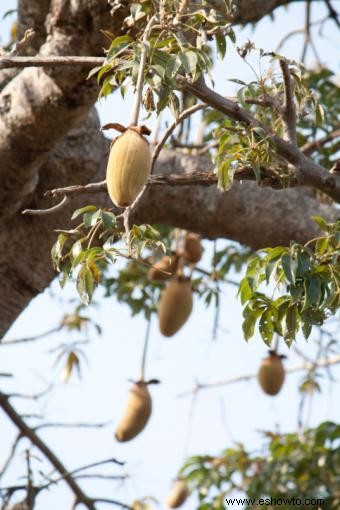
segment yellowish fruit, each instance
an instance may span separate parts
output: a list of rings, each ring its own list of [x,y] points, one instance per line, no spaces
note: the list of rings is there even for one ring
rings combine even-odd
[[[184,243],[184,247],[183,256],[187,262],[191,263],[195,263],[199,262],[202,256],[203,251],[201,243],[200,238],[197,234],[188,233],[185,238]]]
[[[150,394],[147,386],[144,382],[134,383],[131,389],[128,398],[127,404],[125,410],[114,435],[119,442],[129,441],[135,437],[144,429],[151,415],[152,409],[152,403]]]
[[[284,381],[285,377],[285,372],[281,357],[272,351],[271,351],[268,357],[262,360],[258,374],[259,383],[263,391],[267,394],[273,396],[279,393]]]
[[[183,505],[183,504],[186,500],[189,494],[188,491],[187,485],[184,480],[179,479],[174,484],[166,501],[166,505],[170,508],[178,508]]]
[[[124,133],[115,140],[111,148],[107,168],[106,176],[108,192],[113,203],[120,207],[127,207],[133,203],[145,184],[149,176],[151,169],[151,154],[148,142],[142,135],[132,128],[128,128]]]
[[[173,254],[172,256],[165,256],[160,260],[152,267],[150,269],[148,273],[148,279],[151,281],[165,281],[175,274],[177,270],[179,260],[177,254]]]
[[[182,278],[178,278],[169,282],[169,283],[162,293],[159,305],[158,312],[160,330],[163,335],[169,337],[174,335],[183,325],[187,320],[192,310],[193,302],[190,280]]]

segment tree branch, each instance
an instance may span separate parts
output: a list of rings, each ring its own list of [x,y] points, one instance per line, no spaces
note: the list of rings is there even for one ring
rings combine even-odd
[[[192,83],[182,77],[178,77],[177,80],[182,86],[196,97],[234,120],[242,122],[249,126],[256,127],[261,127],[265,133],[272,141],[276,147],[277,153],[293,166],[298,171],[296,176],[300,184],[310,186],[318,189],[333,198],[336,202],[340,202],[340,178],[331,174],[324,168],[307,157],[293,144],[285,140],[273,133],[256,119],[247,111],[239,106],[237,102],[226,98],[215,92],[207,86],[203,80]]]
[[[308,143],[299,148],[306,156],[310,156],[314,152],[321,149],[321,148],[329,142],[330,142],[338,138],[340,138],[340,127],[334,130],[323,137]]]
[[[30,57],[24,56],[11,56],[8,55],[0,57],[0,69],[15,68],[38,67],[62,67],[85,66],[89,67],[96,66],[100,66],[104,63],[105,59],[104,57],[78,56],[49,56],[45,57],[39,56]]]
[[[152,156],[152,166],[151,173],[160,152],[167,140],[175,130],[177,126],[181,124],[185,119],[189,117],[193,114],[203,109],[207,108],[208,105],[204,104],[197,104],[182,112],[178,117],[165,131],[161,139],[155,147]]]
[[[9,418],[16,426],[20,431],[22,436],[27,437],[49,461],[53,466],[63,477],[69,487],[76,497],[78,502],[83,504],[88,510],[95,510],[95,506],[92,499],[87,496],[86,495],[64,466],[59,459],[41,439],[26,423],[9,402],[8,396],[0,392],[0,406]]]
[[[254,373],[246,374],[227,379],[210,383],[197,383],[193,389],[185,391],[179,394],[177,398],[181,398],[193,394],[195,394],[199,391],[228,385],[240,382],[248,381],[254,379],[258,378],[258,372]],[[312,362],[305,362],[301,364],[291,367],[286,368],[285,371],[288,374],[306,370],[309,371],[313,369],[327,367],[338,364],[340,363],[340,354],[331,358],[322,359],[318,361]]]
[[[285,96],[285,103],[283,109],[283,119],[286,125],[287,135],[288,140],[294,145],[297,145],[296,120],[296,109],[291,76],[290,70],[288,64],[285,60],[280,60],[280,65],[282,72],[284,84]]]

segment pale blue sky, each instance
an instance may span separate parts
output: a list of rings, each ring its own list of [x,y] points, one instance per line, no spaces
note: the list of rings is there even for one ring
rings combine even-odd
[[[100,300],[100,305],[89,313],[103,326],[103,337],[95,337],[85,349],[90,365],[84,366],[82,382],[74,377],[68,385],[58,385],[49,398],[36,404],[19,401],[14,402],[21,411],[44,413],[49,421],[98,421],[112,419],[112,424],[100,431],[45,430],[41,434],[70,469],[111,456],[127,461],[126,468],[114,470],[132,473],[132,479],[120,487],[111,482],[87,482],[82,484],[89,493],[118,499],[129,503],[134,499],[153,494],[162,502],[186,454],[216,453],[236,441],[244,442],[250,449],[261,446],[260,429],[290,431],[296,430],[299,396],[296,390],[301,374],[289,376],[281,393],[274,399],[263,395],[255,381],[202,392],[195,405],[193,419],[188,418],[192,399],[175,399],[178,393],[193,386],[196,377],[201,381],[213,381],[256,371],[266,349],[258,336],[246,345],[241,333],[241,307],[237,300],[235,287],[225,287],[221,308],[221,331],[217,341],[212,341],[213,310],[208,310],[196,300],[193,314],[188,323],[175,337],[168,339],[161,338],[155,319],[152,325],[147,375],[161,379],[162,384],[151,388],[154,407],[153,415],[145,431],[131,443],[119,444],[113,438],[113,433],[125,402],[130,383],[126,379],[137,377],[146,323],[142,318],[131,318],[127,307],[117,304],[114,298]],[[3,391],[33,392],[42,389],[49,381],[60,381],[60,366],[54,367],[55,354],[49,351],[61,342],[69,342],[69,336],[57,334],[30,345],[0,348],[0,371],[12,371],[16,377],[12,380],[0,380]],[[51,288],[59,299],[52,299],[48,290],[33,301],[12,327],[7,336],[12,338],[30,335],[52,328],[70,307],[59,298],[76,296],[70,285],[63,293],[55,281]],[[237,30],[237,45],[241,45],[249,38],[266,50],[273,50],[286,32],[303,26],[303,5],[297,4],[276,11],[274,24],[268,19],[263,20],[254,32],[251,27]],[[234,77],[249,79],[249,69],[241,63],[230,43],[225,63],[217,63],[214,75],[217,89],[224,94],[234,94],[234,86],[225,80]],[[340,411],[336,388],[325,381],[322,395],[315,397],[309,424],[314,425],[325,419],[340,420]],[[124,103],[117,94],[97,105],[103,123],[110,121],[125,122],[130,100]],[[326,62],[338,71],[336,46],[337,33],[330,21],[325,27],[326,39],[316,38],[317,49]],[[70,508],[70,493],[64,484],[39,497],[36,510]],[[0,412],[0,460],[4,458],[16,431]],[[301,36],[296,36],[281,50],[286,56],[297,59],[301,52]],[[22,461],[14,464],[3,483],[13,483],[25,472]],[[317,19],[326,15],[321,1],[313,4],[313,17]],[[9,18],[0,24],[1,43],[6,41],[10,22]],[[16,5],[10,0],[1,0],[0,14]],[[297,357],[290,352],[286,365],[296,365]],[[301,340],[300,346],[306,353],[314,348]],[[182,509],[188,510],[195,507],[190,499]],[[340,367],[333,369],[334,377],[340,378]],[[19,450],[22,460],[25,443],[21,442]],[[40,470],[44,464],[36,459],[35,467]],[[206,261],[212,248],[206,243]]]

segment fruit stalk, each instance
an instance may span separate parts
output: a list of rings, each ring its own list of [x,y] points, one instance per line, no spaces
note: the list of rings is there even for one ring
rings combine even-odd
[[[156,20],[156,16],[152,16],[149,21],[145,29],[142,41],[143,47],[141,54],[141,60],[137,79],[135,95],[134,103],[133,108],[131,113],[130,124],[132,126],[137,126],[138,124],[139,115],[142,98],[142,94],[144,82],[144,71],[146,63],[147,55],[147,47],[146,45],[151,32],[153,26]]]
[[[141,367],[141,376],[140,378],[143,382],[145,379],[145,370],[147,354],[148,347],[150,334],[151,324],[151,315],[150,315],[147,321],[147,327],[144,342],[143,352],[142,356]]]

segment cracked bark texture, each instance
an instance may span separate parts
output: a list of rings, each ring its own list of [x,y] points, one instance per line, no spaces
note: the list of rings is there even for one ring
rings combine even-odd
[[[87,70],[76,68],[41,69],[28,68],[9,76],[0,74],[0,217],[2,223],[0,233],[0,275],[2,286],[0,301],[0,339],[30,301],[48,285],[54,277],[50,259],[50,250],[56,236],[52,229],[70,226],[71,211],[81,205],[95,201],[99,206],[108,205],[107,196],[103,193],[93,196],[79,195],[57,214],[40,217],[22,216],[20,212],[24,207],[43,208],[53,204],[42,196],[47,189],[102,180],[104,176],[109,143],[99,131],[99,120],[93,108],[98,91],[94,80],[85,81]],[[209,239],[222,237],[235,240],[255,248],[289,243],[292,238],[302,243],[318,233],[310,218],[312,214],[334,219],[336,212],[333,206],[319,203],[311,194],[299,189],[276,191],[267,188],[261,189],[251,181],[241,184],[236,182],[228,193],[221,193],[213,186],[209,188],[194,186],[179,187],[157,186],[148,189],[133,217],[134,222],[163,223],[192,230]],[[101,55],[105,42],[99,29],[107,29],[117,34],[121,33],[121,22],[125,13],[119,11],[115,18],[110,17],[108,1],[88,0],[68,2],[61,0],[19,0],[19,31],[22,35],[27,28],[34,28],[38,34],[34,44],[29,51],[43,55]],[[205,159],[179,155],[169,151],[163,151],[155,171],[167,173],[211,170],[211,164]],[[249,22],[249,14],[264,15],[283,2],[252,0],[253,10],[246,7],[247,2],[238,1],[237,22]]]

